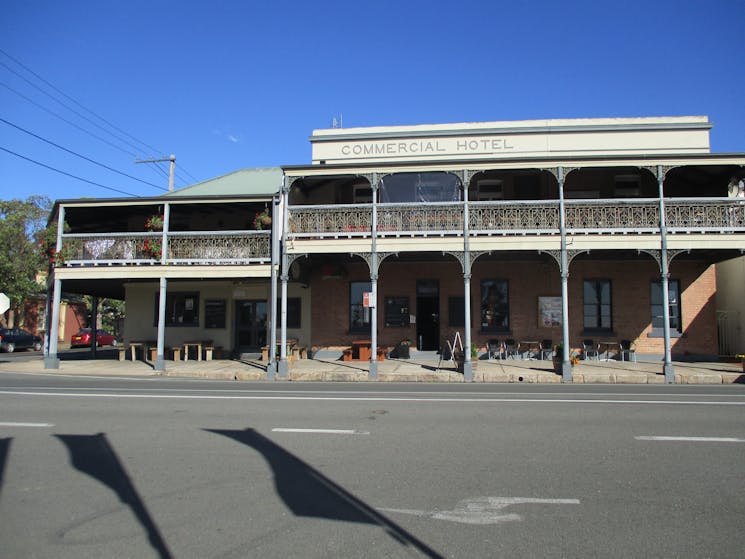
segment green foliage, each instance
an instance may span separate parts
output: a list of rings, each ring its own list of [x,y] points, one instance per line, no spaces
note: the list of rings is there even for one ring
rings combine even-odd
[[[40,292],[40,287],[36,280],[38,272],[46,270],[45,260],[38,246],[39,233],[45,230],[46,219],[51,207],[51,200],[44,196],[32,196],[24,200],[0,200],[0,290],[9,297],[12,309],[18,310],[29,295]]]
[[[120,300],[105,298],[99,299],[98,311],[99,323],[101,328],[119,336],[119,326],[121,321],[125,315],[125,302]],[[92,310],[93,300],[93,296],[85,296],[84,298],[89,315]]]

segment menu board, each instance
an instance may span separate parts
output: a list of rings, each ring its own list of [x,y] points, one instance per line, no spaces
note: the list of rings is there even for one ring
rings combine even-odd
[[[226,320],[226,300],[222,299],[217,300],[205,300],[205,328],[225,328]]]

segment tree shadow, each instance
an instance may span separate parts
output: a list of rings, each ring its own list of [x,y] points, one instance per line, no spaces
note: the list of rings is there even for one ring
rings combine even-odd
[[[170,559],[172,556],[155,523],[148,511],[116,454],[103,433],[92,435],[54,435],[64,443],[70,454],[71,463],[77,470],[90,476],[107,486],[116,493],[121,502],[128,506],[145,529],[151,545],[161,558]]]
[[[235,430],[205,429],[205,431],[225,436],[252,448],[261,454],[273,470],[275,485],[278,494],[287,507],[297,516],[311,517],[378,525],[403,546],[410,546],[427,557],[438,558],[443,557],[411,534],[350,493],[317,470],[254,430],[249,428],[244,430]]]
[[[4,472],[8,454],[12,438],[4,438],[0,440],[0,491],[2,490],[4,477]]]

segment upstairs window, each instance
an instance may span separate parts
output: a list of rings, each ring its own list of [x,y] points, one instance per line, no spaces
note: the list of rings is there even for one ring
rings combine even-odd
[[[583,293],[584,323],[584,328],[586,331],[609,332],[612,330],[612,303],[611,296],[612,292],[610,280],[600,279],[584,280]]]

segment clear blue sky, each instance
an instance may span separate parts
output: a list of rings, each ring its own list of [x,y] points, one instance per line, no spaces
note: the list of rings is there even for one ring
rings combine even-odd
[[[343,115],[344,127],[545,118],[707,115],[714,124],[711,136],[713,152],[745,152],[745,0],[673,0],[560,2],[540,1],[318,1],[2,0],[0,4],[0,101],[2,119],[97,162],[165,188],[168,179],[150,165],[134,164],[134,159],[173,154],[177,155],[177,187],[248,167],[311,163],[308,137],[313,129],[330,127],[333,117]],[[0,147],[80,177],[138,196],[159,195],[163,190],[121,176],[58,149],[0,121]],[[55,173],[0,150],[0,199],[45,194],[53,199],[123,195]],[[29,69],[74,100],[64,97],[28,71]],[[42,93],[51,93],[90,122]],[[114,131],[89,110],[119,128]]]

